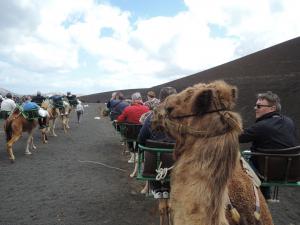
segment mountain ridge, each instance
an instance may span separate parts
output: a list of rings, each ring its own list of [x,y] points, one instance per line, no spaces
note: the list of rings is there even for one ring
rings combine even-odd
[[[211,82],[215,80],[223,80],[238,87],[238,100],[236,110],[242,115],[244,126],[247,126],[255,121],[253,108],[256,103],[256,94],[267,91],[272,91],[280,96],[282,107],[282,113],[292,117],[300,130],[300,108],[297,103],[297,96],[300,96],[300,37],[298,37],[270,47],[240,58],[206,70],[172,81],[148,88],[127,90],[121,90],[128,98],[134,91],[140,91],[142,96],[146,96],[147,90],[153,90],[158,94],[160,89],[165,86],[173,86],[179,91],[200,82],[205,83]],[[87,102],[106,102],[111,96],[112,91],[83,96],[80,98]]]

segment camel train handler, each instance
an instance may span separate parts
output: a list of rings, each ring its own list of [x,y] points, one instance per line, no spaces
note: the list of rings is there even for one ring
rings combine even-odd
[[[239,138],[239,143],[245,143],[252,142],[252,146],[249,148],[253,152],[259,152],[258,148],[259,149],[281,149],[298,146],[298,141],[296,127],[293,121],[288,117],[280,114],[281,108],[280,100],[277,94],[276,94],[269,91],[265,93],[261,93],[257,95],[257,101],[255,107],[254,106],[256,120],[253,125],[245,129]],[[268,202],[272,202],[271,195],[271,187],[261,187],[261,190],[265,198]],[[257,162],[250,159],[250,164],[253,168],[255,172],[257,167]]]
[[[143,114],[149,111],[149,108],[146,106],[144,106],[141,95],[139,92],[135,92],[137,93],[132,94],[131,99],[132,97],[132,104],[124,109],[120,116],[119,115],[115,121],[116,122],[125,122],[135,124],[141,124],[139,120]],[[132,152],[131,153],[131,157],[128,161],[128,163],[133,163],[135,159],[134,158],[134,151],[133,153],[134,147],[134,143],[132,142],[127,142],[129,148]]]
[[[15,101],[12,98],[12,94],[7,92],[6,97],[1,103],[1,119],[2,117],[5,121],[6,120],[14,109],[15,109],[16,105]]]
[[[138,138],[138,143],[145,145],[147,139],[155,140],[158,141],[162,142],[175,143],[175,140],[169,137],[165,132],[157,130],[153,130],[151,127],[151,121],[153,117],[153,111],[151,111],[149,115],[146,118],[140,131]],[[155,199],[168,198],[169,198],[170,186],[170,182],[166,182],[162,183],[161,181],[150,181],[150,188]],[[177,93],[176,89],[172,87],[165,87],[160,90],[159,99],[160,103],[162,103],[169,95]]]
[[[78,99],[78,103],[76,107],[77,119],[77,123],[80,123],[81,116],[82,116],[84,112],[84,108],[81,101],[79,100]]]
[[[31,103],[32,102],[36,103],[40,108],[42,104],[42,103],[46,98],[43,96],[42,96],[40,91],[37,91],[37,95],[32,97]],[[39,122],[40,129],[46,128],[47,126],[47,124],[46,117],[40,117],[42,118],[38,118],[38,122]]]

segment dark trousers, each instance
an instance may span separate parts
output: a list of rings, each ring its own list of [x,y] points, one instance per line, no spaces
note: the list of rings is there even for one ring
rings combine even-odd
[[[266,187],[260,186],[260,189],[262,193],[266,200],[267,199],[271,199],[271,187]],[[259,174],[256,166],[256,162],[252,160],[251,159],[250,157],[249,164],[254,171],[258,176],[259,178],[259,175],[257,174]]]
[[[127,142],[127,145],[130,152],[138,152],[136,150],[136,146],[137,144],[133,142]]]
[[[1,115],[0,118],[3,118],[5,121],[9,116],[9,112],[5,111],[0,111]]]
[[[38,118],[38,122],[41,128],[42,127],[46,126],[46,118]]]
[[[150,188],[155,191],[170,191],[170,182],[165,182],[163,183],[159,181],[150,181]]]
[[[77,122],[81,121],[80,120],[80,118],[83,113],[82,111],[77,111]]]

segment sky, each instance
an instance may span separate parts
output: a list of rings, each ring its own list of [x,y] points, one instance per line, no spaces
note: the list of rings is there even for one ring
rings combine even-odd
[[[19,94],[33,94],[39,91],[43,93],[56,92],[65,93],[69,91],[75,94],[89,94],[117,90],[136,88],[148,88],[211,68],[299,36],[300,32],[299,0],[141,0],[0,0],[0,87]]]

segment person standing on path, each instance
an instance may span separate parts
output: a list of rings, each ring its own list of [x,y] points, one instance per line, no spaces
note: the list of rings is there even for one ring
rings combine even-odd
[[[84,108],[81,101],[78,100],[78,103],[76,107],[77,119],[77,123],[80,123],[81,116],[82,116],[84,112]]]

